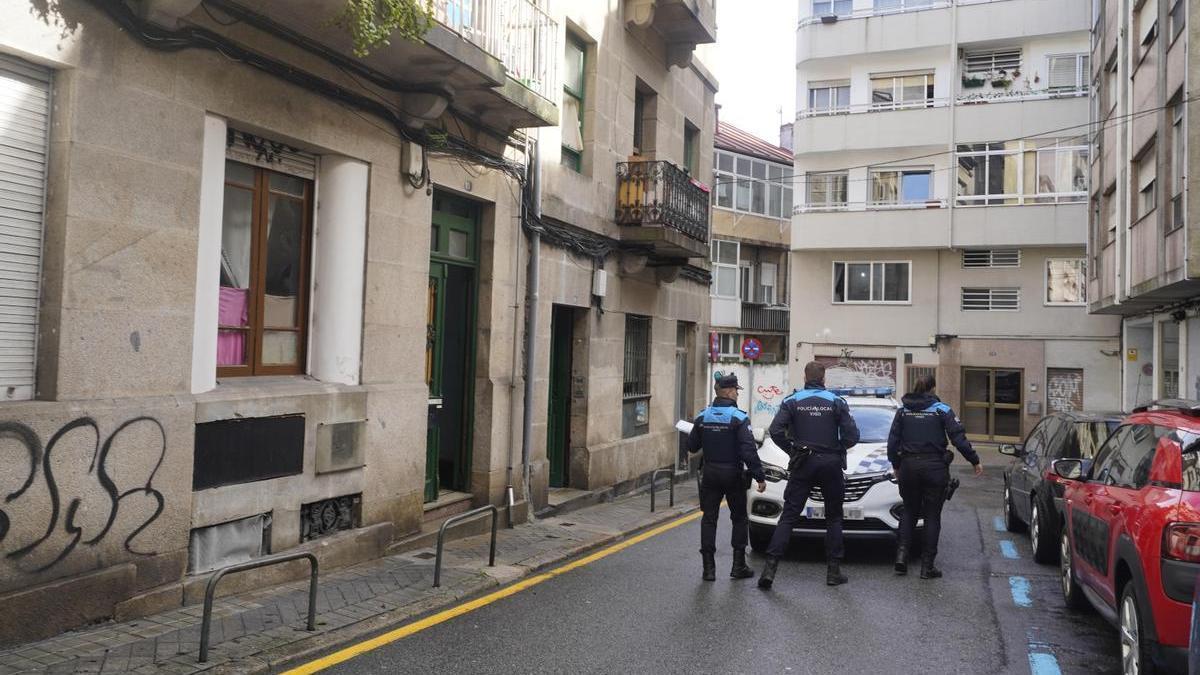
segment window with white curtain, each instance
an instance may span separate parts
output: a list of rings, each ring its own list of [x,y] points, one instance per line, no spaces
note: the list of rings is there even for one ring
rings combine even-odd
[[[806,191],[806,204],[809,209],[827,209],[844,208],[847,204],[847,193],[848,171],[836,172],[810,173],[805,175]]]
[[[1046,292],[1045,305],[1086,305],[1086,261],[1082,258],[1051,258],[1046,260]]]
[[[872,107],[876,109],[893,109],[931,106],[934,98],[934,74],[930,72],[910,74],[892,74],[872,75],[870,80],[872,96]]]
[[[759,290],[757,300],[763,304],[770,305],[776,304],[776,295],[775,291],[776,287],[778,271],[778,266],[773,263],[761,263],[759,267]]]
[[[830,114],[848,111],[850,106],[850,84],[846,82],[839,82],[835,83],[809,84],[808,109],[809,114]]]

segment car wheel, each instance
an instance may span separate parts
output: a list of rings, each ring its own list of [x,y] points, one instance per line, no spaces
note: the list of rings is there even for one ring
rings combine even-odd
[[[1126,675],[1139,675],[1153,673],[1153,663],[1149,655],[1148,641],[1145,634],[1133,582],[1127,582],[1122,592],[1118,610],[1118,624],[1121,653],[1121,672]]]
[[[1074,568],[1068,530],[1064,526],[1060,538],[1060,561],[1061,587],[1065,604],[1072,609],[1084,609],[1086,600],[1074,574]]]
[[[1034,496],[1032,502],[1032,509],[1029,527],[1034,560],[1039,563],[1050,564],[1055,562],[1055,558],[1058,553],[1057,540],[1053,519],[1047,511],[1042,506],[1038,497]]]
[[[774,531],[772,527],[754,524],[750,524],[749,529],[749,539],[752,550],[760,553],[764,553],[768,547]]]
[[[1004,486],[1003,495],[1003,519],[1006,530],[1010,532],[1019,532],[1023,530],[1024,525],[1016,514],[1014,506],[1011,499],[1011,493],[1007,481]]]

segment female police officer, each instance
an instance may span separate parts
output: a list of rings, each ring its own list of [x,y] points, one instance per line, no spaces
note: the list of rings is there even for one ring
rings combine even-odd
[[[940,578],[943,574],[934,565],[940,532],[941,514],[949,481],[948,467],[954,456],[947,448],[947,437],[973,467],[976,476],[983,474],[980,459],[967,439],[965,430],[950,407],[939,400],[934,394],[936,382],[932,375],[923,375],[917,379],[912,393],[903,396],[903,407],[897,412],[888,438],[887,455],[897,476],[904,507],[895,565],[896,574],[907,574],[907,555],[917,517],[924,516],[925,536],[920,577],[924,579]]]

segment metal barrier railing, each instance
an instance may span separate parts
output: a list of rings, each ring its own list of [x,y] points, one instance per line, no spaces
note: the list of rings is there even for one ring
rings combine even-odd
[[[486,505],[476,509],[450,517],[440,527],[437,540],[434,579],[433,587],[440,587],[440,576],[444,543],[444,536],[447,529],[450,525],[470,519],[485,512],[490,512],[492,516],[489,561],[489,566],[494,567],[495,563],[497,528],[499,509],[493,505]]]
[[[199,663],[206,663],[208,656],[211,625],[211,617],[215,591],[218,583],[225,575],[303,559],[308,560],[311,567],[306,631],[315,631],[316,598],[318,579],[318,560],[314,554],[306,552],[297,552],[265,557],[230,566],[217,570],[208,581],[205,592],[200,641]]]
[[[651,512],[654,512],[656,508],[656,490],[655,490],[657,478],[660,474],[667,474],[669,486],[669,506],[673,507],[675,503],[675,491],[674,468],[662,468],[654,471],[651,476],[650,485],[650,492]]]

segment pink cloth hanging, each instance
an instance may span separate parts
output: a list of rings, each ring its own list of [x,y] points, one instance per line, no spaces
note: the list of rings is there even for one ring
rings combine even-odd
[[[231,288],[220,286],[218,324],[224,326],[248,326],[248,289]],[[219,330],[218,334],[217,357],[219,366],[235,366],[246,364],[245,353],[246,332],[240,331]]]

